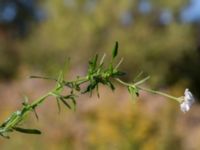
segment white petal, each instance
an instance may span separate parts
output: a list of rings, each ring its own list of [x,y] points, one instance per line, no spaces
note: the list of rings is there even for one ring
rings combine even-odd
[[[181,111],[185,112],[189,111],[190,107],[189,103],[185,102],[184,102],[180,105]]]
[[[184,101],[189,102],[190,102],[191,105],[194,101],[194,98],[192,94],[189,90],[190,89],[185,89],[184,97]]]

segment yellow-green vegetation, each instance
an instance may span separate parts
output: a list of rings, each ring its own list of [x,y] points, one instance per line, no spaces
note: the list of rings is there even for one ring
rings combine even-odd
[[[154,83],[159,83],[156,81],[164,81],[163,76],[165,76],[168,71],[170,64],[182,57],[183,53],[189,51],[191,53],[194,46],[192,27],[187,25],[182,25],[176,22],[172,23],[165,27],[155,27],[156,22],[152,19],[153,15],[143,16],[134,13],[134,20],[128,27],[121,24],[121,16],[126,12],[136,12],[136,2],[122,1],[117,1],[115,2],[103,0],[96,2],[95,8],[90,11],[85,8],[87,5],[86,1],[76,1],[76,6],[69,6],[62,1],[51,0],[51,1],[43,2],[49,12],[48,19],[34,30],[34,32],[29,39],[25,40],[20,49],[23,53],[23,59],[34,66],[49,71],[57,71],[56,66],[63,64],[65,57],[72,57],[72,64],[77,64],[86,60],[97,52],[104,52],[110,49],[114,41],[119,40],[123,49],[120,53],[126,58],[128,63],[124,67],[131,73],[130,78],[137,73],[132,71],[134,67],[135,70],[141,69],[146,71],[154,76]],[[176,6],[183,5],[182,1],[177,4],[173,2],[168,2],[168,5],[173,6],[174,3]],[[81,58],[79,55],[81,52]],[[160,4],[161,6],[165,4]]]

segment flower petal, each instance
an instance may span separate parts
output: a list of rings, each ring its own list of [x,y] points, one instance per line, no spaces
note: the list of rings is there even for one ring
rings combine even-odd
[[[190,103],[193,103],[194,102],[194,98],[192,94],[189,90],[190,89],[185,89],[184,95],[184,97],[185,95],[184,100],[188,102],[190,101]]]
[[[180,105],[180,107],[182,112],[184,112],[184,113],[190,110],[190,105],[188,103],[184,102]]]

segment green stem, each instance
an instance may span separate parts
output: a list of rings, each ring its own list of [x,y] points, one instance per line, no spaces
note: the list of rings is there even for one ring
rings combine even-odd
[[[130,84],[123,81],[118,78],[114,79],[123,85],[128,86],[135,86],[132,84]]]
[[[4,130],[5,132],[10,130],[21,122],[32,110],[45,101],[46,98],[50,96],[55,96],[55,93],[53,93],[61,88],[63,87],[61,86],[58,87],[44,95],[39,98],[35,100],[29,105],[28,106],[22,114],[22,111],[24,108],[20,111],[18,111],[19,113],[18,115],[17,112],[14,114],[12,115],[14,115],[9,121],[4,128]],[[87,76],[85,77],[79,78],[76,80],[68,82],[71,83],[75,82],[79,84],[79,85],[84,83],[88,81],[89,80]],[[38,78],[49,79],[51,78],[42,77],[37,77]],[[35,77],[37,76],[32,76],[32,78],[37,78]],[[56,78],[55,81],[57,81]]]
[[[28,107],[33,108],[34,108],[38,106],[40,104],[48,97],[52,95],[52,92],[48,92],[48,93],[37,99]]]
[[[22,119],[23,121],[23,117],[24,119],[32,110],[32,109],[36,107],[44,101],[47,97],[51,95],[51,92],[50,92],[46,94],[36,100],[30,105],[29,106],[23,114],[19,114],[16,113],[13,119],[11,119],[9,123],[8,123],[4,129],[4,131],[9,131],[7,130],[12,129],[12,127],[16,126]],[[21,111],[19,111],[19,113],[23,112]]]
[[[55,93],[53,93],[61,88],[63,87],[61,86],[58,87],[44,95],[39,98],[35,100],[29,105],[26,108],[24,106],[21,111],[17,111],[20,113],[18,115],[17,112],[14,114],[12,115],[14,115],[9,121],[6,125],[4,129],[5,132],[10,130],[21,122],[32,110],[45,101],[46,98],[50,96],[55,96]],[[71,83],[75,82],[79,84],[79,85],[84,83],[88,81],[88,77],[87,76],[85,77],[79,78],[76,80],[68,82]],[[57,81],[56,79],[44,77],[32,76],[32,78],[36,78],[51,79]],[[24,113],[22,110],[25,108],[25,110]]]
[[[117,81],[123,85],[127,86],[128,88],[129,86],[132,87],[134,86],[141,90],[151,93],[160,95],[166,97],[170,99],[172,99],[180,103],[182,102],[182,99],[180,98],[175,97],[168,94],[162,92],[149,89],[148,88],[140,87],[138,86],[141,84],[145,81],[149,79],[149,77],[146,78],[141,81],[143,82],[140,81],[134,84],[130,84],[123,81],[117,78],[116,81]]]
[[[146,88],[142,87],[138,87],[138,89],[148,92],[153,94],[157,94],[168,98],[171,99],[175,100],[180,103],[182,102],[182,99],[175,97],[165,93],[158,91],[153,90]]]
[[[75,80],[69,81],[66,83],[75,83],[79,84],[79,85],[84,83],[88,81],[89,81],[88,76],[84,77],[82,77]]]
[[[4,131],[7,131],[17,124],[17,123],[20,118],[20,116],[16,114],[13,115],[15,115],[14,118],[11,119],[11,122],[10,120],[6,126],[5,125]]]

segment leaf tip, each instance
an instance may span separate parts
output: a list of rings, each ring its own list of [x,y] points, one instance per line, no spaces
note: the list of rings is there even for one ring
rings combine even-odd
[[[112,56],[114,59],[117,55],[118,53],[118,49],[119,45],[117,40],[115,43],[115,44],[112,54]]]

